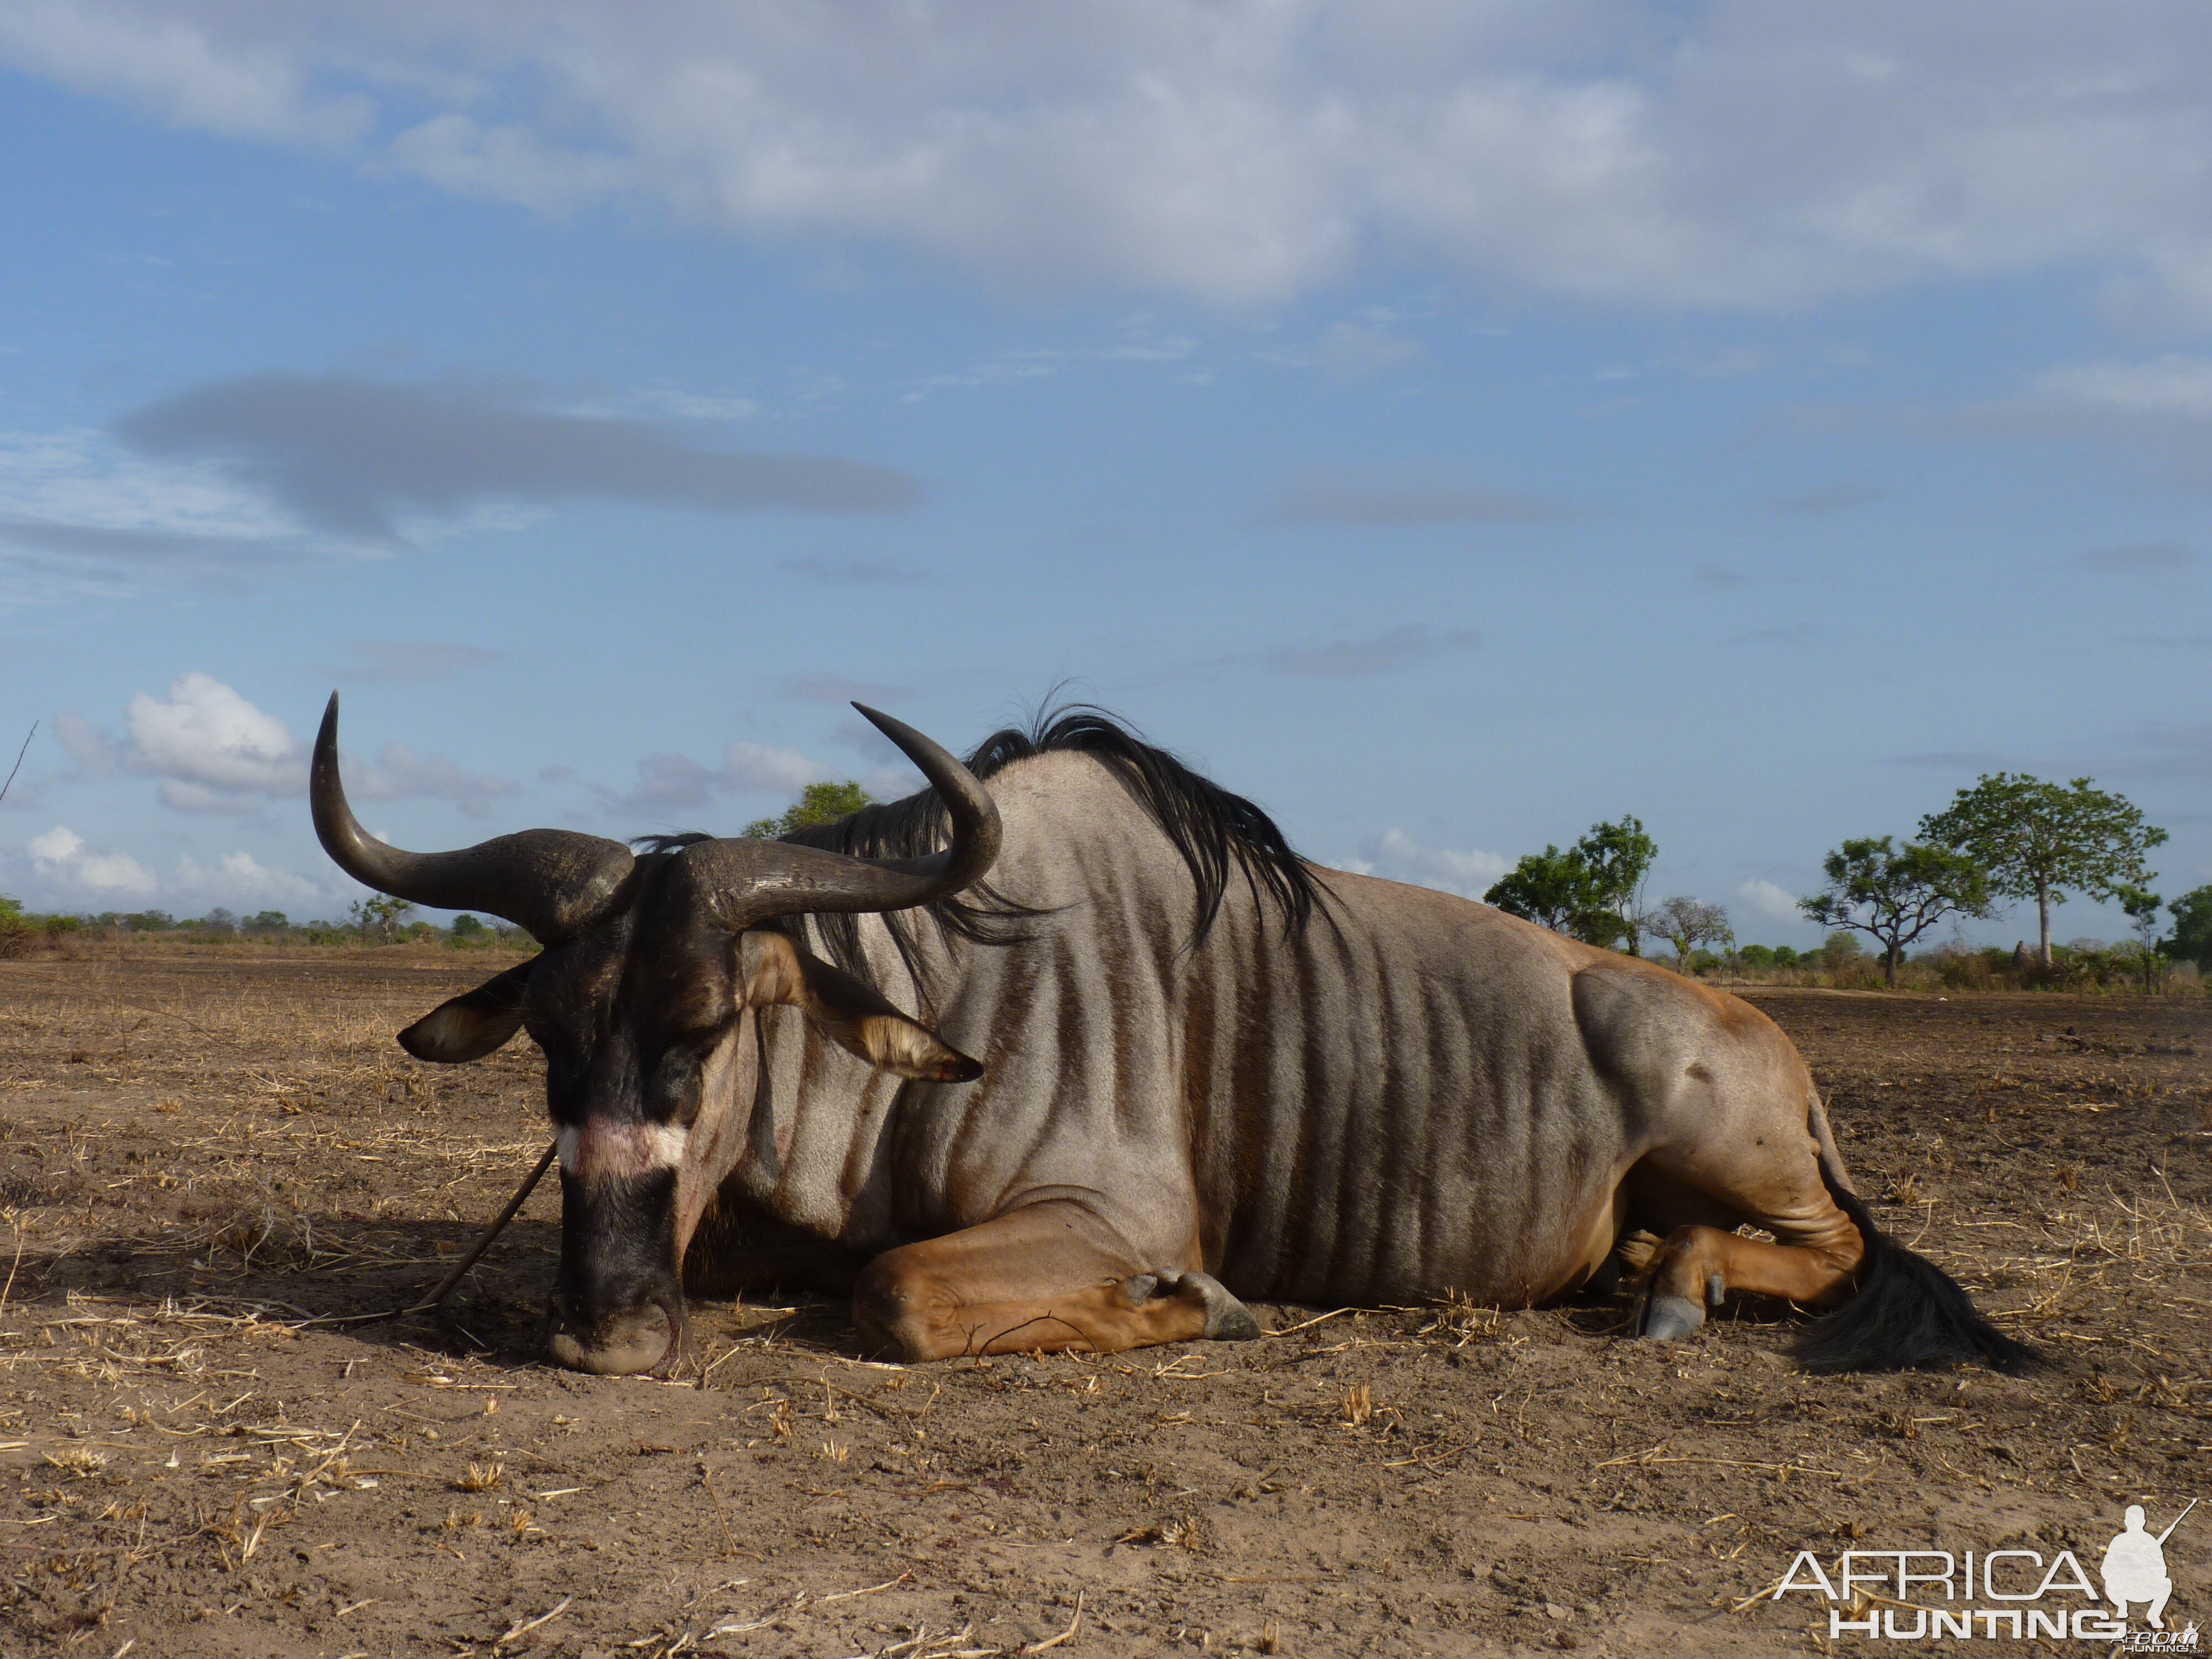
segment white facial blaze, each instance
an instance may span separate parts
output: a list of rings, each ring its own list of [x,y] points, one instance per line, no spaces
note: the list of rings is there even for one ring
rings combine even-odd
[[[556,1133],[556,1149],[563,1172],[581,1179],[629,1179],[681,1166],[688,1138],[686,1130],[678,1126],[635,1123],[610,1123],[592,1119],[581,1127],[565,1127]]]

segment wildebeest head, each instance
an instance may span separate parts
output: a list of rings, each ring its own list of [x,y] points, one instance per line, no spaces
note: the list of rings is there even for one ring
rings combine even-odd
[[[730,1127],[702,1109],[734,1095],[726,1067],[749,1062],[735,1030],[748,1010],[794,1005],[827,1036],[874,1064],[908,1077],[967,1082],[982,1069],[863,983],[815,957],[772,923],[810,912],[885,912],[929,903],[980,881],[998,854],[1000,824],[991,799],[969,770],[930,739],[887,715],[860,708],[934,784],[951,822],[950,844],[928,857],[876,861],[769,841],[702,839],[640,856],[622,842],[567,830],[532,830],[445,854],[406,853],[366,835],[348,805],[339,778],[335,693],[321,723],[310,791],[318,836],[335,862],[364,884],[425,906],[489,912],[523,926],[545,945],[542,954],[436,1009],[398,1036],[417,1058],[450,1063],[481,1058],[526,1028],[546,1056],[548,1101],[562,1162],[562,1250],[551,1307],[551,1351],[562,1364],[610,1375],[669,1366],[680,1356],[684,1324],[679,1271],[684,1250],[728,1159]]]

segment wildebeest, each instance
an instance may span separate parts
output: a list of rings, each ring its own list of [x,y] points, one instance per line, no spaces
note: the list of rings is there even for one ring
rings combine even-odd
[[[1585,945],[1456,896],[1308,865],[1265,814],[1091,710],[992,737],[965,765],[898,720],[862,709],[927,776],[929,790],[779,841],[665,836],[646,846],[541,829],[435,855],[399,852],[361,830],[340,785],[333,695],[314,751],[311,804],[332,859],[364,884],[418,903],[505,916],[543,941],[543,954],[435,1010],[399,1036],[422,1060],[468,1061],[526,1030],[544,1050],[564,1202],[550,1347],[562,1363],[608,1374],[678,1367],[684,1360],[684,1298],[771,1284],[850,1291],[863,1343],[908,1361],[1000,1351],[1136,1346],[1257,1334],[1243,1298],[1371,1306],[1457,1295],[1486,1305],[1530,1306],[1643,1270],[1642,1334],[1683,1337],[1730,1291],[1828,1309],[1799,1350],[1816,1369],[2024,1362],[2027,1352],[1984,1322],[1948,1276],[1879,1234],[1851,1189],[1808,1068],[1782,1032],[1749,1005],[1642,961]]]

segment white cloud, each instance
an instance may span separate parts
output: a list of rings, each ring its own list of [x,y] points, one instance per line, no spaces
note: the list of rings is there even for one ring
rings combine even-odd
[[[358,93],[318,98],[309,91],[307,57],[288,31],[260,42],[225,34],[189,16],[192,8],[70,3],[70,0],[16,0],[0,12],[0,53],[19,69],[82,90],[125,97],[177,123],[222,133],[325,145],[359,139],[376,119],[374,105]]]
[[[163,778],[163,802],[183,810],[207,810],[215,800],[251,793],[281,799],[304,792],[307,759],[283,721],[265,714],[228,685],[196,671],[179,677],[164,699],[141,693],[131,700],[125,714],[133,768]]]
[[[204,784],[171,778],[161,781],[156,791],[157,799],[171,810],[189,813],[250,817],[258,816],[262,809],[260,804],[247,796],[226,793]]]
[[[221,855],[211,868],[188,854],[179,858],[173,879],[166,884],[130,854],[114,849],[94,851],[75,830],[58,825],[28,842],[26,848],[36,876],[62,891],[117,901],[149,899],[162,890],[236,904],[277,901],[316,902],[329,896],[321,886],[290,871],[266,865],[242,849]]]
[[[545,143],[528,128],[512,125],[487,127],[465,116],[447,113],[398,133],[387,151],[392,166],[459,195],[514,203],[549,215],[562,215],[602,198],[632,182],[638,171],[619,156]]]
[[[129,592],[160,578],[220,580],[301,558],[312,552],[290,520],[274,509],[255,489],[226,479],[211,463],[149,459],[132,455],[100,433],[72,430],[52,433],[0,431],[0,604],[46,602],[75,594]]]
[[[153,874],[130,855],[119,851],[95,852],[88,849],[82,837],[64,826],[58,826],[29,842],[27,849],[40,877],[94,894],[144,896],[153,893],[158,884]]]
[[[387,383],[345,374],[263,374],[204,383],[119,416],[111,433],[0,431],[0,605],[137,591],[160,580],[228,581],[306,561],[383,556],[463,532],[523,528],[560,504],[582,499],[641,501],[708,513],[902,511],[921,498],[919,481],[889,467],[834,456],[738,453],[684,442],[660,417],[732,422],[755,410],[750,402],[651,386],[622,401],[629,413],[556,408],[523,388]]]
[[[292,524],[264,506],[258,495],[230,483],[211,465],[143,460],[97,431],[70,429],[48,433],[0,431],[0,520],[15,524],[44,521],[66,522],[117,532],[155,532],[219,538],[265,538],[289,532]]]
[[[630,404],[679,419],[714,422],[731,422],[750,419],[760,414],[762,406],[757,400],[741,396],[696,393],[665,386],[647,387],[630,395]]]
[[[1402,367],[1423,356],[1422,348],[1416,343],[1386,330],[1349,321],[1340,321],[1325,331],[1314,349],[1313,360],[1330,374],[1349,379]]]
[[[599,792],[611,807],[628,812],[666,814],[705,809],[717,795],[754,792],[795,798],[808,783],[843,776],[840,769],[811,759],[796,751],[741,741],[726,746],[720,766],[711,768],[681,754],[657,753],[639,761],[637,783],[625,794],[602,788]]]
[[[2212,360],[2170,355],[2146,362],[2107,362],[2065,367],[2050,371],[2039,378],[2037,389],[2050,401],[2124,415],[2175,416],[2198,420],[2212,418]]]
[[[441,754],[419,757],[409,746],[396,742],[386,744],[372,762],[347,766],[348,794],[363,800],[430,799],[447,800],[472,817],[485,816],[489,800],[517,793],[517,786],[506,779],[468,772]]]
[[[1393,828],[1361,843],[1359,859],[1346,860],[1343,866],[1352,871],[1478,898],[1512,868],[1512,861],[1486,850],[1425,848],[1401,829]]]
[[[793,750],[772,748],[748,741],[730,744],[725,751],[718,781],[726,789],[768,791],[796,795],[807,783],[828,778],[833,770]]]
[[[311,751],[283,720],[266,713],[231,687],[202,672],[182,674],[162,697],[143,693],[133,697],[125,711],[126,738],[118,742],[74,713],[65,718],[61,736],[76,763],[75,776],[89,778],[112,766],[159,780],[158,799],[173,810],[193,813],[252,816],[268,801],[293,799],[304,793]],[[364,802],[428,799],[448,801],[471,816],[482,816],[490,801],[517,793],[515,784],[501,777],[469,772],[443,755],[419,756],[404,744],[389,743],[372,759],[341,757],[349,794]]]
[[[258,902],[269,900],[319,901],[326,896],[323,887],[291,872],[265,866],[241,849],[222,856],[215,870],[207,869],[188,854],[179,859],[175,883],[179,889],[240,902]]]
[[[72,766],[65,775],[74,781],[85,781],[100,776],[112,770],[114,763],[113,745],[100,730],[76,709],[65,708],[56,717],[56,737],[71,758]]]
[[[2160,287],[2180,307],[2212,313],[2211,106],[2203,95],[2212,16],[2203,7],[2138,9],[2121,29],[2100,9],[2045,0],[1869,1],[1852,7],[1437,4],[1317,0],[1149,0],[1024,8],[862,3],[792,9],[679,0],[647,9],[601,0],[247,7],[217,0],[21,0],[0,13],[0,61],[194,127],[289,143],[347,146],[365,167],[554,214],[615,197],[653,198],[678,217],[749,233],[876,240],[933,252],[1002,283],[1112,283],[1243,302],[1310,292],[1371,258],[1439,259],[1479,278],[1596,301],[1770,307],[1948,277],[2079,264]]]
[[[1784,922],[1802,922],[1805,919],[1798,906],[1796,897],[1775,883],[1764,879],[1750,879],[1741,884],[1737,889],[1738,895],[1755,911],[1768,920]]]
[[[243,487],[257,489],[332,545],[399,546],[419,521],[444,526],[580,500],[627,501],[711,513],[881,513],[910,508],[923,494],[917,480],[891,468],[835,456],[738,453],[690,444],[655,422],[540,408],[513,386],[398,384],[343,374],[266,373],[205,382],[120,417],[116,435],[146,459],[207,465]]]

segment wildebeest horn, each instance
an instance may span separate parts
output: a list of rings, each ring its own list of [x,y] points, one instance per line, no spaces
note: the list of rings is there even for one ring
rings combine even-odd
[[[927,856],[891,860],[868,860],[771,841],[725,838],[694,845],[684,855],[717,923],[734,932],[777,916],[814,912],[881,912],[916,907],[959,891],[983,878],[998,855],[1001,830],[995,803],[970,771],[940,745],[902,722],[857,702],[852,705],[907,755],[933,786],[950,817],[950,845]]]
[[[323,719],[313,753],[310,793],[314,825],[324,849],[343,871],[365,884],[410,902],[441,908],[481,910],[514,922],[548,944],[575,934],[605,908],[630,874],[634,856],[622,842],[580,833],[544,828],[503,836],[456,851],[423,854],[398,849],[366,834],[349,807],[340,779],[337,740],[339,700],[334,690]]]

